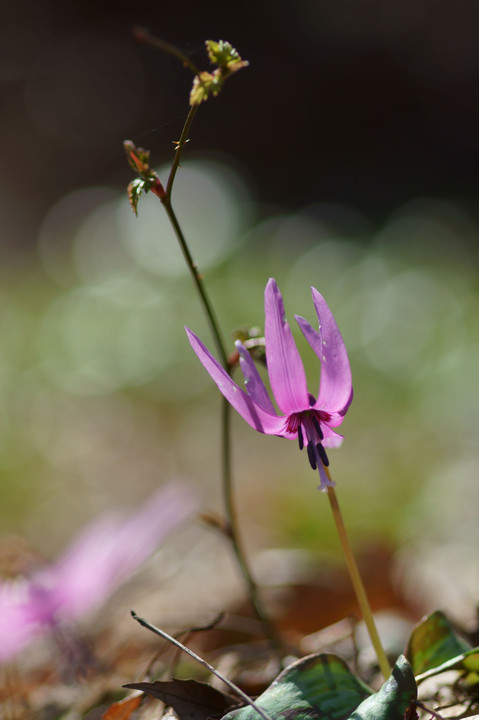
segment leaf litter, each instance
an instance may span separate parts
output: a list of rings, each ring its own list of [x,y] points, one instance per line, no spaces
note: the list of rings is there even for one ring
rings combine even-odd
[[[205,720],[209,717],[244,720],[255,712],[249,708],[235,710],[228,716],[229,708],[239,700],[218,687],[218,681],[197,668],[185,657],[178,658],[175,650],[150,634],[129,636],[127,642],[111,639],[121,634],[121,628],[102,629],[91,641],[98,657],[95,666],[88,667],[84,677],[65,684],[58,665],[66,660],[58,655],[47,670],[44,660],[49,655],[48,648],[38,649],[37,662],[26,675],[9,667],[9,685],[5,687],[2,701],[6,720],[22,720],[32,716],[41,720],[88,718],[92,720],[145,720],[175,715],[182,720]],[[311,634],[302,634],[291,628],[292,643],[287,641],[285,662],[290,666],[278,676],[278,663],[272,662],[269,646],[257,636],[258,627],[244,616],[246,632],[242,642],[238,642],[239,633],[231,633],[230,626],[238,627],[234,605],[217,627],[203,632],[193,632],[188,637],[189,644],[253,696],[264,695],[269,703],[267,688],[274,684],[276,695],[286,694],[285,704],[291,711],[291,677],[302,667],[312,667],[315,663],[340,676],[341,697],[356,692],[357,696],[340,715],[317,715],[321,717],[363,719],[361,704],[380,684],[375,668],[361,656],[363,648],[356,643],[356,623],[353,617],[342,619]],[[446,687],[441,685],[441,674],[437,674],[435,686],[427,685],[428,678],[419,684],[419,697],[424,704],[445,718],[474,716],[477,692],[474,685],[465,685],[464,681],[473,670],[464,666],[464,660],[475,661],[475,654],[465,648],[469,647],[443,615],[433,615],[429,626],[441,629],[444,649],[438,656],[438,633],[433,635],[434,649],[429,663],[448,663],[458,666],[447,677]],[[419,667],[414,651],[415,639],[427,633],[422,622],[413,633],[408,649],[410,664]],[[413,705],[409,717],[429,718],[434,716]],[[293,659],[313,648],[319,651],[305,659]],[[285,717],[285,708],[276,709],[269,713],[275,717]],[[123,697],[125,684],[136,691],[134,695]],[[351,684],[346,693],[341,685],[345,679]],[[421,658],[421,674],[429,662]],[[309,603],[305,600],[304,611],[311,612]],[[457,661],[450,655],[460,650]],[[314,706],[306,714],[313,718]],[[41,673],[38,668],[43,658],[44,665]],[[282,624],[285,639],[288,629]],[[318,687],[318,677],[311,686]],[[339,653],[345,660],[338,658],[334,653]],[[222,631],[226,644],[221,642]],[[132,683],[135,675],[141,678]]]

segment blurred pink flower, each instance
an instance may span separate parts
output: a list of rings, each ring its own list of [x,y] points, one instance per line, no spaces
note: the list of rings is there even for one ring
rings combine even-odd
[[[182,484],[171,484],[162,488],[133,514],[122,519],[112,514],[101,516],[84,530],[57,562],[34,571],[30,577],[0,581],[0,662],[11,658],[38,636],[83,617],[91,610],[105,602],[119,586],[126,582],[135,570],[152,555],[159,545],[173,529],[192,514],[197,506],[190,488]]]
[[[319,330],[314,329],[303,317],[295,316],[303,334],[322,364],[319,390],[317,399],[307,391],[305,371],[289,326],[285,318],[283,299],[274,279],[269,279],[265,291],[265,336],[266,360],[270,384],[276,402],[283,414],[278,415],[273,405],[267,390],[247,349],[240,341],[236,341],[247,392],[242,390],[215,359],[195,334],[186,328],[189,339],[194,351],[224,396],[246,421],[256,430],[266,434],[298,439],[300,450],[306,444],[309,461],[313,469],[318,468],[321,482],[320,489],[324,489],[332,483],[324,469],[329,463],[324,447],[337,447],[343,438],[332,429],[340,425],[353,397],[350,366],[344,342],[329,307],[318,291],[312,287],[313,301],[319,321]]]

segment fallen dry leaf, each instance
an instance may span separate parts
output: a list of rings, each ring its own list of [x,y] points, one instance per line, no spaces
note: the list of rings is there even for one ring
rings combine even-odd
[[[207,718],[220,718],[230,709],[238,704],[236,698],[220,691],[205,683],[193,680],[174,680],[169,681],[149,683],[135,683],[124,685],[128,688],[140,690],[162,701],[167,705],[173,707],[178,716],[190,720],[207,720]]]
[[[108,709],[101,715],[101,720],[129,720],[131,713],[139,707],[143,701],[144,695],[137,694],[126,698],[120,701],[112,703]]]

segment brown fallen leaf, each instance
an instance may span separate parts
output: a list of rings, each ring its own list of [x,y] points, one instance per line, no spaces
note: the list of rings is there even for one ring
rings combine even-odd
[[[220,718],[231,708],[238,705],[237,698],[231,695],[222,692],[205,683],[193,680],[179,680],[175,679],[170,681],[159,681],[152,683],[130,683],[123,686],[127,688],[140,690],[162,701],[173,708],[181,720],[206,720],[210,718]]]
[[[143,701],[144,695],[137,694],[126,698],[120,701],[112,703],[108,709],[101,715],[101,720],[129,720],[131,713],[139,707]]]

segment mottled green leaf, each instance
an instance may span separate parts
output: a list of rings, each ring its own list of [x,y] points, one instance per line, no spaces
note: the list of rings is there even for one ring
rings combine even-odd
[[[436,611],[420,622],[414,629],[410,637],[406,654],[416,676],[443,665],[452,660],[462,658],[463,654],[471,649],[470,645],[455,632],[451,624],[442,611]]]
[[[462,666],[467,670],[477,672],[479,671],[479,648],[475,648],[463,654]]]
[[[147,175],[152,173],[149,166],[150,151],[141,147],[137,147],[131,140],[125,140],[123,143],[124,150],[127,158],[128,163],[134,171],[142,175]]]
[[[351,672],[345,662],[338,656],[331,654],[310,655],[297,661],[285,669],[256,701],[272,718],[280,720],[312,720],[316,719],[346,720],[371,691],[366,685]],[[248,706],[229,712],[222,720],[258,720],[258,715],[253,708]]]
[[[214,73],[211,73],[204,71],[195,76],[189,98],[190,105],[195,105],[207,100],[211,95],[216,96],[222,88],[223,82],[223,78],[217,69]]]
[[[417,688],[412,668],[404,656],[399,656],[391,675],[378,692],[364,700],[350,716],[349,720],[403,720],[407,709],[411,706],[412,700],[417,698]]]
[[[222,88],[226,79],[232,74],[249,65],[248,61],[244,61],[230,43],[221,40],[219,41],[207,40],[206,45],[208,56],[213,65],[217,66],[213,72],[201,71],[195,76],[189,98],[190,105],[197,105],[206,100],[211,96],[216,96]]]
[[[145,188],[145,181],[141,178],[137,178],[130,182],[127,188],[128,199],[131,206],[136,216],[137,213],[137,208],[139,200]]]
[[[250,64],[246,61],[243,61],[236,49],[229,43],[222,40],[218,41],[208,40],[206,43],[207,52],[211,63],[216,65],[221,69],[230,72],[234,72]]]
[[[157,181],[157,177],[150,177],[148,178],[137,178],[129,183],[127,190],[129,202],[136,215],[139,200],[142,194],[149,191]]]
[[[138,203],[142,194],[149,192],[153,187],[155,192],[160,198],[164,197],[165,193],[160,181],[154,170],[150,168],[149,163],[150,151],[136,146],[131,140],[126,140],[123,144],[129,165],[139,176],[129,183],[127,190],[129,201],[133,211],[137,214]]]
[[[468,685],[477,684],[479,680],[479,648],[475,648],[454,657],[437,666],[431,668],[416,676],[416,681],[420,682],[428,678],[449,670],[457,670],[465,672],[463,679]]]

